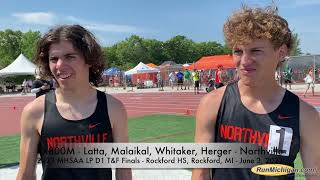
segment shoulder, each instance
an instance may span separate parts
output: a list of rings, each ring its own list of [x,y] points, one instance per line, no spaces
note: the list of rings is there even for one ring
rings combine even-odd
[[[320,161],[319,163],[319,158],[314,158],[316,157],[320,157],[319,151],[320,147],[319,143],[315,143],[320,137],[320,130],[319,132],[320,124],[320,118],[319,114],[314,107],[313,107],[309,104],[301,100],[300,101],[300,132],[301,146],[300,144],[301,150],[301,154],[304,166],[308,168],[309,167],[319,167]]]
[[[206,120],[215,120],[219,110],[222,99],[226,89],[226,86],[225,86],[223,87],[222,87],[212,91],[204,96],[201,100],[198,107],[197,113],[197,117],[205,117]]]
[[[300,103],[300,117],[302,118],[299,120],[305,122],[303,123],[308,123],[308,122],[313,120],[315,119],[319,119],[319,113],[313,106],[306,102],[300,99],[299,101]]]
[[[112,125],[116,121],[118,122],[124,119],[127,119],[126,112],[126,110],[122,102],[118,99],[111,95],[106,93],[107,104],[109,117]]]
[[[222,87],[213,91],[212,91],[203,97],[200,102],[196,115],[196,125],[195,138],[195,142],[200,143],[214,142],[214,139],[216,120],[221,101],[226,87]]]
[[[113,96],[109,94],[105,93],[106,98],[108,106],[109,111],[112,110],[123,109],[124,107],[123,103],[120,100]]]
[[[26,105],[23,109],[21,116],[21,124],[22,126],[25,125],[29,127],[32,126],[33,128],[37,128],[40,121],[43,119],[44,109],[45,96],[40,96],[31,102]]]
[[[32,117],[36,117],[43,113],[44,109],[45,96],[40,96],[40,97],[35,99],[31,102],[27,104],[24,108],[22,113],[25,115],[32,116]]]
[[[309,134],[314,132],[319,131],[320,125],[320,119],[319,112],[311,105],[300,99],[300,133],[302,137],[302,139],[308,140],[309,138]]]
[[[207,107],[209,108],[213,108],[212,107],[211,105],[216,106],[220,106],[221,101],[227,86],[223,86],[223,87],[216,89],[207,94],[203,97],[201,99],[200,104],[203,104],[211,106],[211,107]]]
[[[128,142],[128,123],[126,110],[125,110],[124,106],[121,101],[114,97],[108,94],[106,94],[106,96],[108,103],[108,110],[110,122],[111,123],[114,140],[114,142]]]

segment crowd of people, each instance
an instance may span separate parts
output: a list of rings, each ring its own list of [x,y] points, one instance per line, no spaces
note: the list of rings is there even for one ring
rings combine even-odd
[[[199,94],[200,89],[205,88],[207,92],[209,92],[213,90],[221,87],[237,79],[237,74],[235,70],[231,75],[227,73],[227,72],[223,67],[223,65],[218,65],[216,70],[208,70],[210,71],[199,70],[195,69],[190,72],[189,70],[178,70],[178,72],[171,71],[168,76],[168,84],[173,90],[175,86],[177,87],[177,91],[182,90],[190,90],[190,87],[194,89],[194,94]]]
[[[176,91],[183,90],[190,90],[190,86],[193,89],[195,94],[199,94],[199,91],[203,89],[207,92],[217,89],[224,86],[231,82],[239,80],[238,71],[236,68],[228,72],[222,65],[218,65],[215,70],[199,70],[195,69],[193,70],[185,70],[171,71],[166,80],[162,77],[160,72],[156,75],[152,81],[154,85],[151,87],[156,87],[163,90],[163,87],[167,85],[173,89],[176,87]],[[37,74],[35,80],[29,79],[24,79],[21,85],[21,88],[17,90],[18,86],[12,83],[6,83],[5,89],[8,93],[8,90],[21,92],[22,96],[28,93],[34,93],[37,97],[44,94],[49,91],[55,88],[55,83],[54,79],[48,80],[42,79]],[[295,84],[298,80],[295,79],[297,73],[294,72],[292,68],[285,68],[280,71],[279,70],[275,71],[275,79],[278,83],[280,85],[287,89],[292,90],[292,84]],[[307,94],[310,90],[313,97],[315,95],[314,91],[315,91],[316,76],[319,72],[312,67],[310,67],[305,73],[303,81],[306,84],[304,93],[303,94],[305,98]],[[116,75],[108,78],[108,86],[113,87],[124,86],[124,83],[120,75]],[[137,82],[137,87],[143,86],[141,80],[137,78],[138,84]],[[128,78],[127,86],[132,86],[130,82],[131,78]]]
[[[284,68],[283,70],[275,72],[275,79],[278,83],[281,87],[282,86],[286,89],[292,90],[292,84],[296,84],[299,79],[295,79],[294,76],[295,74],[292,68]],[[303,95],[305,98],[307,94],[310,89],[313,97],[315,94],[314,92],[316,80],[317,80],[316,75],[319,74],[318,70],[316,70],[312,65],[310,68],[306,70],[303,74],[303,79],[301,82],[306,84],[305,90],[303,94]]]

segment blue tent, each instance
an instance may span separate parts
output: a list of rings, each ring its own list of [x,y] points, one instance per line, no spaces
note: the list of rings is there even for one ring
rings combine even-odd
[[[121,70],[115,67],[112,67],[103,71],[103,75],[110,76],[117,75],[121,74]]]

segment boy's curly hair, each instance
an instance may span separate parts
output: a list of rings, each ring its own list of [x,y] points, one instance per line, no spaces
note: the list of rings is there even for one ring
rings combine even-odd
[[[49,30],[49,32],[44,35],[39,41],[37,46],[37,50],[35,60],[37,65],[39,69],[39,75],[44,78],[54,78],[50,70],[49,65],[49,51],[51,44],[58,43],[64,40],[71,42],[74,48],[80,52],[83,56],[86,64],[91,65],[89,69],[89,82],[93,85],[97,86],[102,80],[101,74],[104,68],[105,58],[100,45],[97,42],[93,34],[80,25],[60,25]]]
[[[226,45],[232,48],[237,44],[246,44],[250,42],[255,39],[269,39],[275,49],[285,44],[290,52],[293,42],[292,34],[285,19],[278,15],[278,11],[276,7],[270,6],[263,8],[251,8],[245,5],[243,5],[241,9],[232,14],[225,23],[223,28]]]

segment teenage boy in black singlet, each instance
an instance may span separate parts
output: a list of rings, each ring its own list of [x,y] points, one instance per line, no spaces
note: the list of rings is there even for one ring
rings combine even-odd
[[[298,152],[300,151],[303,162],[304,168],[316,168],[320,169],[320,143],[316,142],[320,140],[320,120],[318,112],[312,106],[301,100],[295,95],[279,86],[274,79],[274,74],[277,66],[288,54],[292,46],[292,35],[288,25],[287,21],[278,15],[276,8],[271,7],[263,8],[251,8],[243,5],[242,9],[236,12],[228,19],[224,25],[224,34],[227,45],[233,50],[233,59],[236,64],[240,78],[239,81],[213,91],[203,97],[198,108],[196,116],[196,122],[195,142],[199,143],[220,142],[229,142],[254,143],[266,149],[274,148],[280,146],[282,154],[276,156],[281,163],[292,166]],[[218,169],[194,169],[192,175],[192,180],[207,180],[211,179],[218,180],[289,180],[294,179],[294,174],[279,176],[262,176],[254,174],[248,169]],[[306,174],[307,180],[313,180],[320,179],[319,174],[314,175]],[[229,133],[225,133],[227,128]]]
[[[17,179],[35,180],[36,176],[35,172],[37,156],[37,152],[40,152],[41,159],[45,159],[49,149],[56,147],[56,138],[61,142],[65,142],[69,143],[78,142],[84,142],[88,143],[99,142],[128,142],[127,121],[126,111],[122,103],[118,100],[109,95],[97,90],[94,87],[101,81],[101,73],[104,67],[104,57],[101,47],[96,41],[93,35],[80,25],[62,25],[52,29],[42,37],[38,44],[36,56],[36,62],[40,69],[40,76],[55,79],[57,83],[57,89],[39,97],[25,107],[22,113],[21,120],[20,165]],[[60,168],[48,168],[48,165],[42,160],[43,173],[42,180],[67,180],[71,179],[84,180],[107,180],[112,179],[112,173],[111,169],[77,168],[66,169]],[[123,180],[131,180],[131,169],[116,169],[116,178]]]

